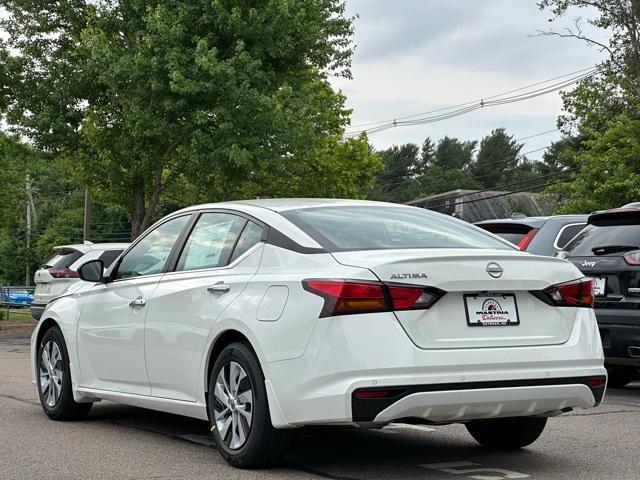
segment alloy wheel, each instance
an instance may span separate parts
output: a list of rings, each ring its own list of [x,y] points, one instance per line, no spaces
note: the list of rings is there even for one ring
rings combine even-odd
[[[45,344],[40,353],[40,392],[47,406],[52,408],[56,406],[60,397],[62,391],[63,377],[63,359],[61,351],[59,347],[55,341],[51,340]]]
[[[252,387],[250,379],[241,365],[234,361],[230,361],[221,368],[216,379],[214,395],[214,413],[216,428],[221,438],[229,448],[235,450],[241,448],[247,441],[251,428],[253,412],[253,400]]]

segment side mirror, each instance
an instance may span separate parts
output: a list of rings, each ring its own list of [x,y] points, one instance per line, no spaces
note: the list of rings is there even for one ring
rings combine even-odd
[[[85,263],[79,267],[78,272],[80,278],[85,281],[95,283],[104,282],[104,278],[103,274],[104,268],[104,262],[101,260],[92,260]]]

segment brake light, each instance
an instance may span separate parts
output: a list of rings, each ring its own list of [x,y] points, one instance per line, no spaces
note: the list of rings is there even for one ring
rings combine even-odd
[[[312,279],[303,281],[303,289],[325,298],[325,303],[320,317],[340,315],[418,309],[428,309],[445,293],[437,289],[397,284],[387,285],[377,282],[367,282],[348,280],[319,280]]]
[[[548,297],[553,305],[560,306],[582,307],[593,308],[595,300],[594,279],[585,277],[577,280],[560,284],[547,288],[544,292]]]
[[[627,253],[624,255],[624,259],[628,265],[635,266],[640,266],[640,249],[639,251],[635,251]]]
[[[592,388],[601,388],[605,386],[606,384],[606,379],[608,379],[604,376],[599,376],[601,377],[594,377],[590,378],[587,380],[587,384]]]
[[[537,228],[533,228],[523,237],[520,240],[516,246],[521,250],[525,251],[526,249],[529,245],[538,232],[540,230]]]
[[[68,268],[52,268],[48,270],[49,274],[54,278],[79,278],[79,275],[77,271],[72,270]]]

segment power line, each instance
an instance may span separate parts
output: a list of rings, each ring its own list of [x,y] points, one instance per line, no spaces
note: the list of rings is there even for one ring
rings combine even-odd
[[[496,98],[505,95],[510,92],[504,94],[492,97],[488,97],[477,101],[458,105],[462,107],[442,114],[429,116],[412,120],[395,119],[371,128],[345,133],[345,136],[350,137],[358,136],[363,133],[371,134],[376,133],[399,126],[408,126],[419,125],[441,121],[469,113],[475,110],[486,107],[502,105],[524,101],[554,92],[579,82],[596,74],[599,70],[596,66],[585,72],[574,76],[563,81],[521,94],[509,97],[501,98]],[[519,89],[517,91],[524,90],[533,86],[550,82],[546,81]],[[448,108],[450,110],[456,108],[456,106]],[[439,109],[440,112],[448,109]]]
[[[350,128],[382,124],[392,122],[395,120],[404,120],[404,119],[417,117],[429,114],[474,104],[483,99],[479,99],[447,107],[443,107],[425,112],[398,117],[391,119],[376,122],[360,123],[362,124],[351,125]],[[490,100],[504,96],[513,93],[554,81],[588,71],[593,70],[595,67],[588,67],[565,74],[542,81],[531,84],[515,89],[483,98],[486,100]]]

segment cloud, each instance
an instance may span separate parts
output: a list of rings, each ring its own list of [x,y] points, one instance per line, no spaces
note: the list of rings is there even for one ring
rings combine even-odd
[[[360,15],[355,24],[355,40],[357,47],[353,60],[353,80],[335,79],[332,84],[346,93],[349,107],[353,108],[352,124],[390,119],[485,97],[594,65],[603,57],[601,53],[579,42],[552,37],[535,37],[536,30],[549,29],[550,12],[541,12],[532,0],[395,0],[347,0],[348,13]],[[420,143],[427,136],[438,138],[444,134],[477,140],[494,128],[502,126],[517,136],[525,136],[554,128],[556,119],[562,108],[559,94],[551,94],[530,101],[478,111],[471,114],[431,125],[398,128],[372,136],[371,141],[378,148],[410,141]],[[525,147],[538,147],[552,136],[531,139]],[[555,28],[571,23],[573,16],[587,12],[572,13]]]

